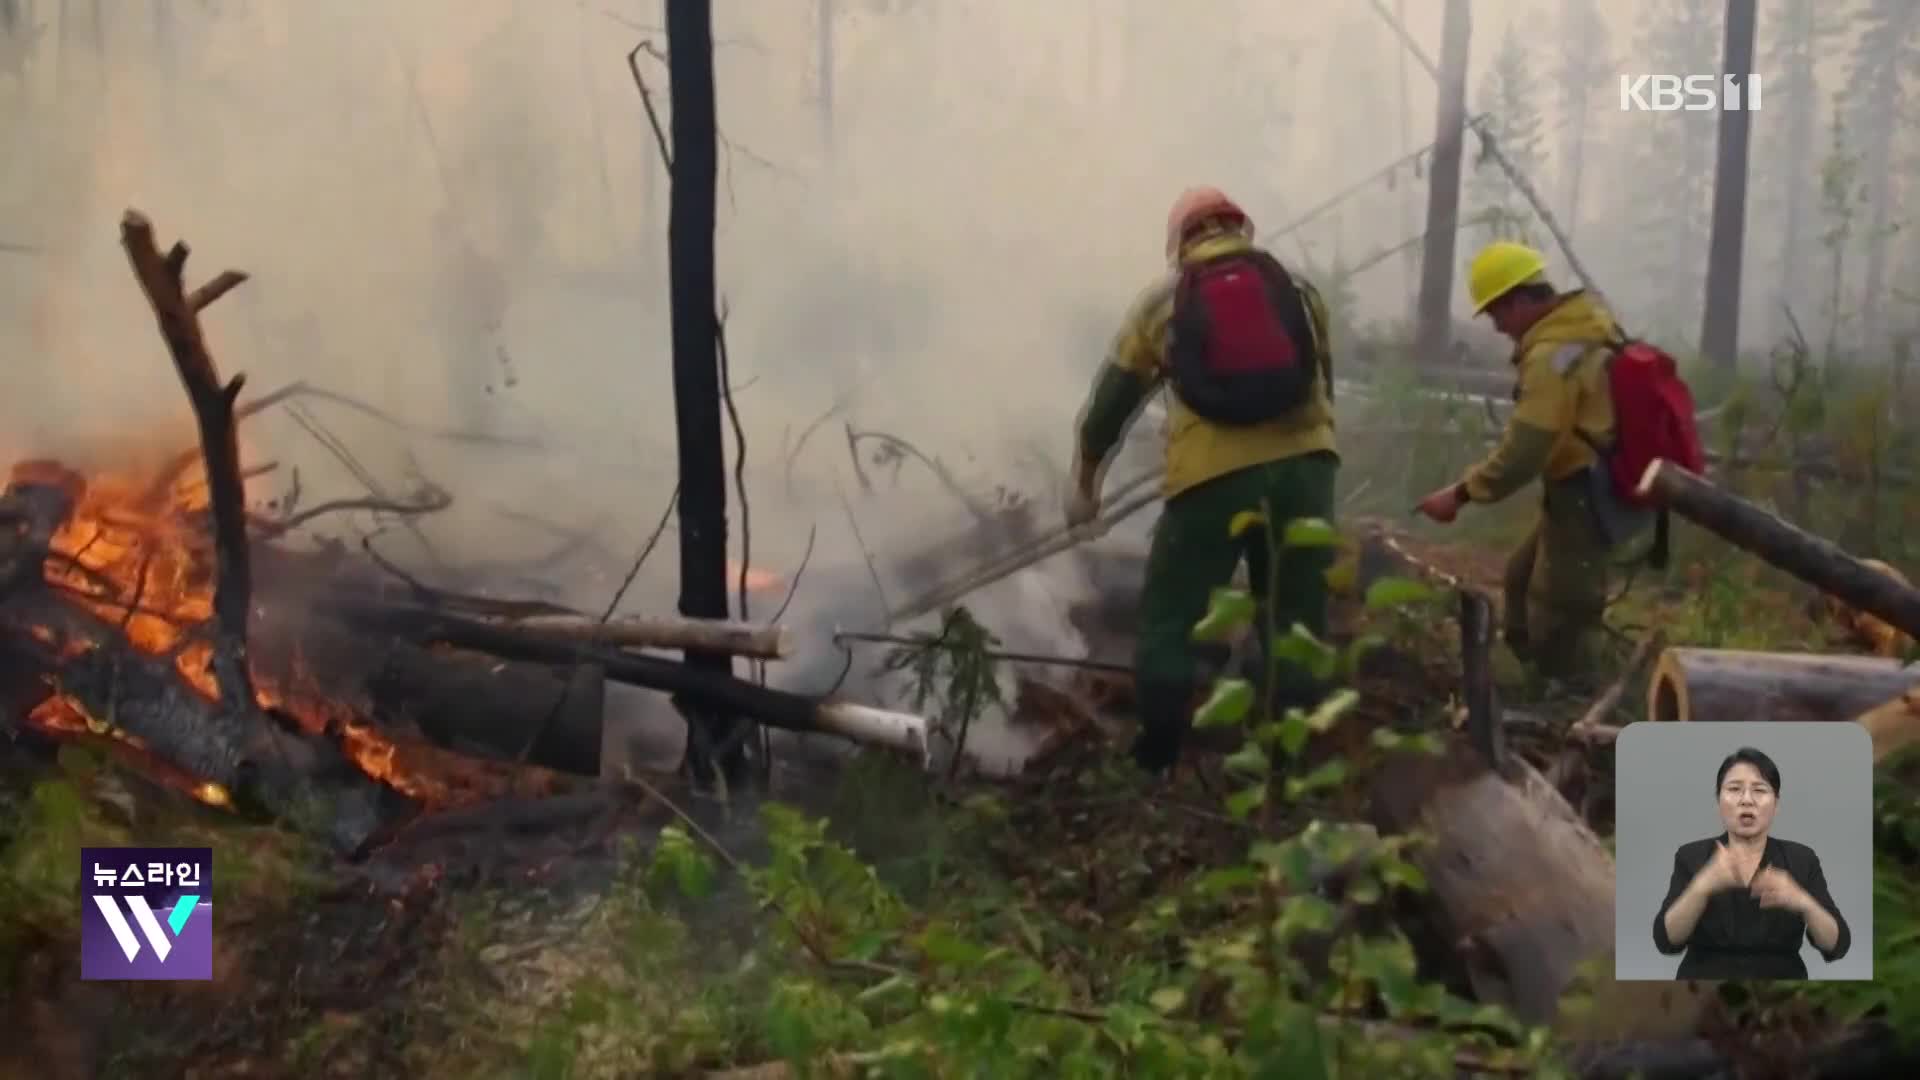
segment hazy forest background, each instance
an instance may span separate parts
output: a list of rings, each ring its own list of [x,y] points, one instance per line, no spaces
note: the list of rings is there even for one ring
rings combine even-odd
[[[182,420],[113,232],[121,208],[136,203],[218,261],[253,273],[240,316],[218,321],[216,347],[262,387],[298,377],[357,390],[417,417],[565,432],[574,476],[631,479],[636,463],[669,484],[665,424],[637,423],[633,402],[668,401],[664,176],[624,54],[660,21],[657,4],[439,0],[267,3],[242,0],[0,0],[0,93],[8,151],[0,161],[1,430],[11,449],[64,452]],[[1387,342],[1403,336],[1417,281],[1435,88],[1366,0],[1312,9],[1227,0],[1198,8],[1124,0],[1031,5],[976,0],[716,4],[723,183],[719,256],[737,382],[757,380],[739,404],[761,456],[780,453],[774,433],[857,391],[861,418],[1002,469],[1009,447],[1059,449],[1087,377],[1126,301],[1159,270],[1159,225],[1171,195],[1193,181],[1225,185],[1272,231],[1352,187],[1342,202],[1273,242],[1326,280],[1346,324]],[[1914,205],[1920,10],[1903,0],[1762,0],[1755,67],[1766,87],[1753,127],[1740,344],[1757,357],[1789,329],[1788,307],[1811,340],[1844,362],[1871,362],[1906,347],[1920,323],[1920,255],[1904,227]],[[1632,326],[1688,351],[1699,336],[1717,114],[1620,112],[1619,74],[1717,72],[1723,5],[1670,0],[1482,0],[1474,5],[1469,101],[1564,223],[1584,261]],[[1525,203],[1469,139],[1460,259],[1494,235],[1548,240]],[[429,469],[456,491],[473,467],[496,494],[565,515],[550,469],[448,459]],[[1442,4],[1388,0],[1437,56]],[[665,68],[644,52],[636,59],[665,110]],[[1485,328],[1462,328],[1477,351],[1500,351]]]

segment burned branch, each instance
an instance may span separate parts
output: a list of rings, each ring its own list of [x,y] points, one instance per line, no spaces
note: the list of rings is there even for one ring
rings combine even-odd
[[[189,250],[184,242],[176,242],[163,259],[157,248],[149,220],[130,208],[121,221],[122,241],[136,277],[153,310],[174,366],[185,388],[197,422],[211,500],[217,568],[214,592],[215,644],[212,664],[223,702],[228,709],[253,709],[256,697],[247,655],[247,629],[252,589],[244,485],[241,474],[234,403],[245,382],[239,374],[222,386],[198,321],[198,312],[247,279],[243,272],[227,270],[189,296],[183,288],[183,273]]]
[[[430,485],[407,502],[371,497],[332,500],[280,519],[271,519],[256,515],[249,515],[249,523],[261,534],[268,537],[279,537],[327,514],[352,511],[364,511],[402,517],[420,516],[439,512],[452,505],[451,494]]]
[[[358,398],[297,381],[234,408],[234,420],[236,424],[282,403],[305,397],[336,404],[368,416],[388,426],[407,432],[445,441],[539,450],[543,444],[538,441],[420,425],[403,419]],[[164,501],[169,490],[202,457],[199,447],[192,447],[176,453],[156,475],[143,502],[154,505]]]

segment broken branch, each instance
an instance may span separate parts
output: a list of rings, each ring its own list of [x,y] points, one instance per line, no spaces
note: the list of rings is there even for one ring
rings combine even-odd
[[[197,311],[247,279],[241,271],[224,271],[190,300],[184,290],[182,276],[189,248],[177,242],[163,259],[157,249],[150,220],[134,209],[126,210],[121,225],[122,240],[134,272],[154,312],[160,330],[195,415],[208,480],[215,541],[216,567],[213,606],[216,625],[213,666],[221,697],[229,709],[254,709],[256,700],[247,658],[247,626],[251,605],[250,554],[234,405],[245,379],[239,374],[222,386],[199,324]]]

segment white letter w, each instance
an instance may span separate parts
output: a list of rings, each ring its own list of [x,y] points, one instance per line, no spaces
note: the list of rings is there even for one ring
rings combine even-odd
[[[109,895],[95,895],[93,899],[129,962],[139,955],[140,945],[127,921],[121,913],[114,897]],[[160,961],[164,962],[171,949],[171,943],[143,896],[129,894],[125,899],[149,944],[153,947]]]

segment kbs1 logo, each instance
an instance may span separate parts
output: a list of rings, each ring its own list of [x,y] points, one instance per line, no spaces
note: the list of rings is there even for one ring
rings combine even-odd
[[[1758,74],[1736,75],[1642,75],[1637,76],[1620,75],[1620,111],[1760,111],[1762,106],[1762,79]]]
[[[208,980],[212,978],[211,848],[82,848],[82,980]]]

